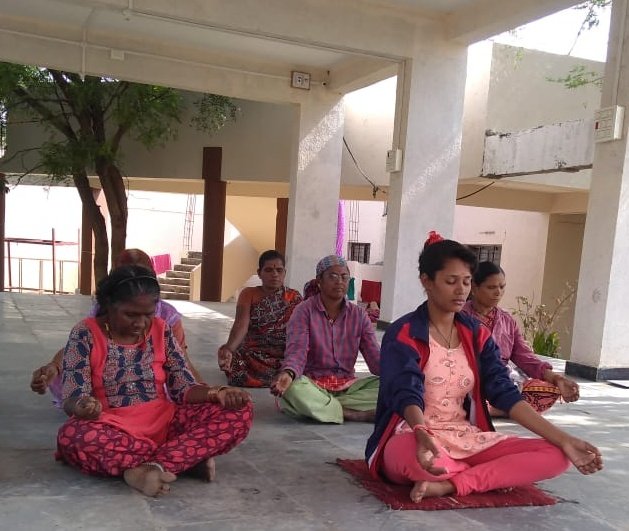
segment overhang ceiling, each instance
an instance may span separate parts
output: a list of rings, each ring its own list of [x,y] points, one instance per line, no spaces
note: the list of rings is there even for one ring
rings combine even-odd
[[[208,90],[236,97],[298,102],[301,92],[289,88],[290,71],[297,70],[310,73],[314,84],[325,84],[328,89],[343,93],[395,74],[398,61],[412,56],[418,46],[436,39],[448,39],[467,44],[577,3],[572,0],[210,0],[1,0],[0,5],[0,60],[47,66],[88,74],[109,75],[134,81],[162,84],[190,90]],[[268,97],[276,83],[275,98]],[[223,83],[213,82],[218,73]]]

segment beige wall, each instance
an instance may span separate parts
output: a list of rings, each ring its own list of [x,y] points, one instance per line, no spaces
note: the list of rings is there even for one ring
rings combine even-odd
[[[225,245],[223,259],[223,278],[221,298],[223,302],[232,299],[235,294],[257,269],[257,263],[259,254],[255,248],[249,243],[245,237],[239,235]]]
[[[385,170],[386,152],[392,147],[397,77],[393,77],[350,93],[344,96],[345,110],[345,125],[344,136],[361,168],[376,185],[387,185],[389,181],[389,175]],[[344,147],[342,163],[342,183],[350,185],[368,185],[349,155],[348,151]]]
[[[585,215],[581,214],[573,215],[551,215],[549,221],[547,249],[543,283],[542,302],[550,307],[554,307],[556,299],[564,293],[567,281],[576,285],[579,275],[585,220]],[[569,359],[572,336],[572,326],[574,318],[575,300],[573,300],[566,311],[556,323],[555,329],[559,332],[561,349],[560,354],[561,358]]]
[[[226,229],[223,268],[222,301],[230,300],[234,295],[252,275],[256,275],[259,255],[266,250],[274,248],[275,238],[276,206],[276,199],[270,198],[228,196],[226,203],[226,216],[233,230]]]
[[[275,231],[277,207],[277,202],[275,198],[253,197],[228,196],[226,204],[226,217],[240,232],[257,252],[259,254],[269,249],[273,249],[275,245]]]
[[[520,130],[547,124],[592,117],[594,110],[600,106],[601,91],[593,84],[576,89],[566,89],[561,83],[549,82],[547,78],[565,77],[573,66],[585,65],[588,70],[602,73],[604,63],[565,56],[495,44],[493,53],[487,111],[487,127],[502,132]]]
[[[121,147],[121,166],[124,175],[139,177],[200,179],[202,168],[202,151],[204,146],[223,146],[222,179],[230,180],[288,181],[290,170],[290,155],[291,137],[298,109],[294,106],[238,100],[234,100],[241,110],[235,122],[231,122],[215,135],[204,134],[189,126],[191,115],[190,108],[182,117],[176,140],[168,142],[167,147],[157,147],[149,151],[140,144],[127,137]],[[18,150],[40,145],[49,137],[42,129],[32,124],[14,123],[20,117],[10,116],[7,138],[8,149],[5,160]],[[0,169],[6,172],[19,173],[35,166],[38,159],[35,151],[16,158],[8,164],[0,162]],[[185,98],[190,102],[196,98],[194,94],[184,93]]]
[[[507,280],[507,287],[501,306],[508,311],[516,305],[515,299],[519,294],[533,299],[537,304],[541,300],[548,221],[549,216],[541,213],[512,211],[495,209],[480,209],[475,207],[457,206],[453,238],[465,244],[502,245],[502,254],[501,265],[505,271]]]

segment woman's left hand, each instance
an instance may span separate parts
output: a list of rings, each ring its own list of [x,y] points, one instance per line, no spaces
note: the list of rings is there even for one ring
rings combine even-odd
[[[559,388],[562,398],[567,402],[573,402],[579,400],[579,387],[577,383],[570,379],[563,376],[559,376],[555,381],[555,385]]]
[[[581,473],[586,475],[594,473],[602,469],[603,465],[602,457],[600,451],[594,446],[587,442],[575,437],[570,436],[562,443],[561,448],[568,458]]]
[[[221,406],[227,409],[239,409],[243,407],[252,400],[249,393],[240,389],[231,387],[224,387],[218,392],[217,396]]]

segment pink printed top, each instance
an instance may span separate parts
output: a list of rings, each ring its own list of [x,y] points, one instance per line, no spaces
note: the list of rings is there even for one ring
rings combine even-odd
[[[529,377],[543,380],[545,370],[552,370],[552,365],[540,359],[533,351],[527,341],[523,337],[515,320],[508,312],[497,307],[492,310],[493,314],[489,320],[477,313],[474,309],[472,302],[468,301],[463,308],[463,312],[477,319],[491,330],[493,338],[500,350],[501,359],[506,366],[510,360]]]
[[[467,395],[472,392],[474,385],[474,375],[469,365],[462,344],[455,348],[447,349],[430,337],[429,341],[430,355],[424,369],[425,379],[425,388],[424,399],[425,403],[424,418],[425,425],[431,430],[439,446],[453,459],[461,459],[478,453],[509,437],[508,435],[495,432],[484,432],[476,426],[472,425],[466,417],[466,412],[463,405]],[[400,433],[411,431],[406,421],[402,421],[395,432]]]
[[[158,394],[154,379],[152,364],[154,356],[152,339],[149,334],[146,339],[135,345],[119,345],[110,339],[106,339],[107,349],[107,356],[103,372],[103,385],[109,408],[115,408],[129,406],[148,402],[157,398]],[[96,342],[87,323],[84,319],[72,328],[64,353],[63,362],[63,399],[93,395],[90,355]],[[181,348],[175,339],[169,326],[165,324],[164,341],[166,353],[166,361],[164,367],[166,374],[166,385],[170,398],[176,403],[180,404],[184,402],[185,394],[196,382],[187,365]]]

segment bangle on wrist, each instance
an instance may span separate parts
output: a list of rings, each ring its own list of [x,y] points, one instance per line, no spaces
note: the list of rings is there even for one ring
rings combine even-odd
[[[291,369],[287,368],[282,370],[287,373],[292,379],[294,381],[296,377],[296,375],[294,371]]]

